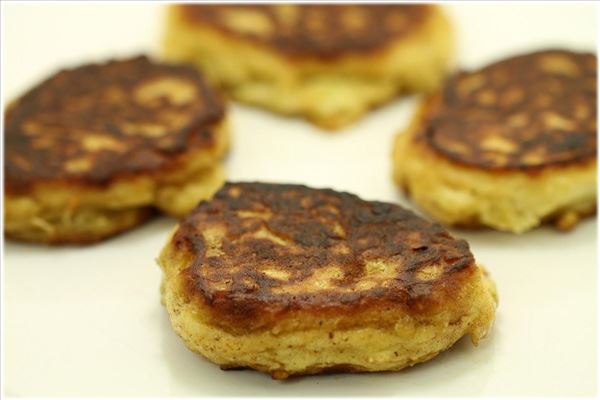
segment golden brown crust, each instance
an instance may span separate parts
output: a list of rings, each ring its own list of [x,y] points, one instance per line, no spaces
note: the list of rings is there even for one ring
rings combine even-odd
[[[454,162],[487,170],[502,171],[513,171],[517,170],[534,172],[547,167],[587,162],[596,157],[597,140],[596,81],[596,56],[588,53],[578,53],[561,50],[546,50],[514,57],[495,63],[477,71],[460,73],[449,79],[441,92],[427,99],[425,115],[422,126],[415,137],[442,156]]]
[[[463,281],[478,271],[467,243],[453,238],[438,224],[429,222],[396,205],[385,203],[364,201],[353,195],[329,190],[310,189],[304,186],[257,183],[228,183],[209,201],[202,202],[181,223],[171,240],[171,249],[179,257],[189,261],[180,273],[187,296],[199,300],[210,309],[214,324],[228,328],[258,329],[291,313],[304,312],[314,313],[323,318],[362,313],[367,317],[376,309],[383,313],[399,309],[417,315],[432,307],[441,306],[460,290]]]
[[[406,37],[420,28],[434,6],[413,4],[393,5],[302,5],[292,4],[208,5],[187,4],[179,6],[188,23],[208,26],[230,36],[252,41],[272,48],[281,54],[291,57],[315,57],[323,59],[331,59],[350,53],[375,51],[400,38]]]
[[[10,106],[5,115],[5,190],[11,193],[29,192],[34,184],[54,182],[85,185],[106,185],[117,178],[176,168],[180,156],[194,149],[216,147],[214,128],[224,117],[224,105],[219,95],[210,88],[200,74],[193,67],[153,63],[144,56],[125,60],[111,61],[104,64],[92,64],[59,72],[29,91]]]

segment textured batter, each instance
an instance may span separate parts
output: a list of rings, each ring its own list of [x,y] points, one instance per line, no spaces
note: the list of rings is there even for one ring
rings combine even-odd
[[[58,72],[13,102],[6,110],[4,139],[5,151],[5,233],[8,237],[28,241],[54,243],[84,243],[97,241],[137,225],[153,214],[155,208],[176,216],[183,215],[197,204],[199,200],[209,197],[222,185],[224,178],[219,162],[229,144],[224,103],[192,67],[155,63],[144,57],[137,58],[112,61],[102,64],[92,64]]]
[[[441,91],[425,99],[407,130],[397,136],[394,152],[394,176],[397,182],[422,209],[443,223],[470,227],[487,226],[519,234],[546,222],[551,222],[560,229],[570,229],[584,217],[596,213],[597,167],[596,55],[559,50],[545,50],[500,61],[477,71],[460,73],[448,80]]]
[[[465,241],[454,239],[439,224],[431,223],[396,205],[364,201],[351,194],[308,188],[304,186],[255,183],[228,183],[209,201],[204,201],[182,220],[169,239],[158,260],[163,271],[162,298],[174,328],[190,349],[203,355],[223,368],[250,368],[270,373],[275,378],[335,371],[353,372],[398,370],[432,358],[467,334],[475,345],[487,334],[494,320],[496,297],[494,284],[476,263]]]
[[[431,91],[439,85],[448,67],[453,40],[449,22],[438,6],[409,4],[381,5],[317,5],[295,4],[229,5],[198,5],[186,4],[169,6],[164,44],[165,56],[169,59],[194,63],[214,82],[222,87],[234,99],[263,107],[282,114],[303,116],[319,126],[330,129],[337,129],[357,120],[370,109],[405,92]]]

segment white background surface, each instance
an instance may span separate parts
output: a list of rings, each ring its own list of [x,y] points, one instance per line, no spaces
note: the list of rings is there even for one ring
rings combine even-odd
[[[468,240],[477,259],[489,268],[499,287],[500,301],[496,324],[489,339],[475,349],[465,339],[432,361],[398,373],[355,375],[341,374],[279,382],[255,371],[223,371],[188,350],[170,328],[167,315],[159,301],[159,270],[154,261],[175,220],[163,217],[110,241],[86,248],[54,248],[6,242],[3,267],[4,345],[4,390],[8,395],[251,395],[255,396],[424,395],[594,395],[596,388],[596,220],[592,218],[567,235],[544,227],[521,236],[487,231],[452,231]],[[336,134],[323,133],[299,120],[280,118],[264,112],[236,105],[232,106],[233,147],[226,162],[229,179],[295,182],[353,192],[365,198],[408,204],[390,181],[392,136],[407,123],[416,100],[409,97],[378,110],[354,126]],[[3,69],[2,98],[6,101],[62,66],[143,52],[158,54],[162,22],[161,5],[11,5],[2,5]],[[458,5],[447,6],[458,34],[457,65],[474,68],[516,52],[548,46],[563,46],[585,50],[595,50],[597,9],[594,5]]]

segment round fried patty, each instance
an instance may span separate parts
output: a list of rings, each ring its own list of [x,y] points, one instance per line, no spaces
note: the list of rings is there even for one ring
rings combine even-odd
[[[325,5],[321,4],[177,4],[169,7],[164,38],[165,57],[172,60],[191,62],[205,72],[207,77],[234,99],[286,115],[303,117],[323,128],[333,130],[341,128],[359,119],[369,111],[403,93],[428,92],[437,88],[445,75],[453,47],[453,35],[449,20],[438,5],[396,4],[392,5],[362,4]]]
[[[201,199],[209,197],[223,184],[223,174],[219,162],[228,146],[228,136],[224,104],[219,95],[209,86],[200,73],[190,66],[154,63],[145,56],[83,66],[58,72],[17,99],[7,109],[4,122],[5,234],[9,237],[33,242],[60,243],[90,243],[119,233],[141,223],[154,214],[153,207],[177,217],[185,214]]]
[[[159,260],[164,272],[163,295],[175,329],[191,348],[226,368],[249,367],[270,372],[275,378],[333,370],[357,371],[398,369],[431,358],[467,333],[476,342],[485,335],[493,320],[494,309],[493,290],[489,288],[465,241],[454,238],[438,224],[429,222],[398,206],[386,203],[364,201],[351,194],[292,185],[256,183],[228,183],[209,201],[204,201],[183,219],[163,250]],[[371,344],[364,342],[365,331],[388,346],[378,359]],[[337,344],[332,338],[344,336],[348,339]],[[319,349],[310,348],[316,342]]]

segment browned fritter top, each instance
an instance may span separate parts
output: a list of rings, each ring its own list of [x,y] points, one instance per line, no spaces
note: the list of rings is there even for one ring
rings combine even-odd
[[[189,295],[198,297],[207,304],[222,318],[241,324],[271,315],[298,310],[356,309],[374,304],[398,307],[416,312],[428,302],[440,302],[456,293],[458,277],[471,275],[475,268],[474,259],[465,240],[456,240],[439,224],[430,222],[399,206],[387,203],[363,201],[356,196],[327,189],[312,189],[305,186],[261,183],[227,183],[211,200],[202,202],[182,221],[171,242],[175,253],[190,255],[190,264],[181,273]]]
[[[157,64],[144,57],[130,59],[82,66],[74,69],[62,70],[29,91],[11,105],[5,113],[5,189],[12,191],[25,190],[37,181],[76,181],[89,184],[104,184],[119,175],[153,171],[169,167],[175,156],[191,148],[212,147],[216,141],[211,125],[223,118],[224,106],[221,100],[193,67]]]
[[[596,78],[596,55],[559,50],[546,50],[507,59],[488,66],[478,71],[459,73],[450,79],[440,93],[429,100],[423,127],[419,136],[439,153],[456,162],[491,170],[521,170],[586,161],[595,157],[597,144]]]
[[[193,24],[209,26],[233,37],[247,39],[272,47],[282,54],[293,56],[312,56],[324,58],[330,58],[346,53],[368,51],[380,49],[392,40],[408,36],[420,28],[434,6],[417,4],[359,5],[260,4],[246,5],[197,5],[187,4],[179,6],[186,20]]]

